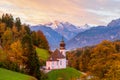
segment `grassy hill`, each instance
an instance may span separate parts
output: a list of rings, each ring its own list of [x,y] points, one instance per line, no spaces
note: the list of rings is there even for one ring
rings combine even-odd
[[[49,52],[48,51],[44,49],[36,48],[36,51],[40,59],[44,60],[45,62],[47,60],[49,56]]]
[[[48,74],[47,72],[48,78],[47,80],[69,80],[72,78],[72,79],[75,78],[73,79],[78,78],[83,74],[77,70],[73,68],[67,68],[65,69],[56,70],[50,71]],[[62,79],[60,79],[60,78],[61,78]]]
[[[17,72],[11,71],[6,69],[0,68],[0,80],[36,80],[36,78],[23,74]]]

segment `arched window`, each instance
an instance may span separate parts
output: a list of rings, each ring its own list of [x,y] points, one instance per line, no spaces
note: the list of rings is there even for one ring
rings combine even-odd
[[[60,61],[60,65],[62,65],[62,61]]]

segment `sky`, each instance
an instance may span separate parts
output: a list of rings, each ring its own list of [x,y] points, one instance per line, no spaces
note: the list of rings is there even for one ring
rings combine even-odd
[[[4,13],[9,13],[13,15],[15,17],[13,18],[20,17],[22,22],[25,23],[32,25],[43,24],[50,22],[52,22],[56,20],[65,22],[69,22],[78,26],[86,24],[93,25],[107,25],[111,20],[115,19],[120,18],[120,0],[0,0],[0,15],[2,15]]]

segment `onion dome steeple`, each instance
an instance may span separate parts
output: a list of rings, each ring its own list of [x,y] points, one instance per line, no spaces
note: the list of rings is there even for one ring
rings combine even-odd
[[[65,44],[62,36],[62,39],[60,43],[60,49],[65,49]]]

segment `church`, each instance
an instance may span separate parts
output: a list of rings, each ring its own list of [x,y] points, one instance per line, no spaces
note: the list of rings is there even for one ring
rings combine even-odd
[[[67,65],[66,61],[67,63],[66,56],[66,52],[64,40],[62,38],[62,41],[60,43],[60,48],[55,50],[51,55],[46,62],[46,70],[51,70],[58,69],[62,69],[66,68],[66,63]]]

